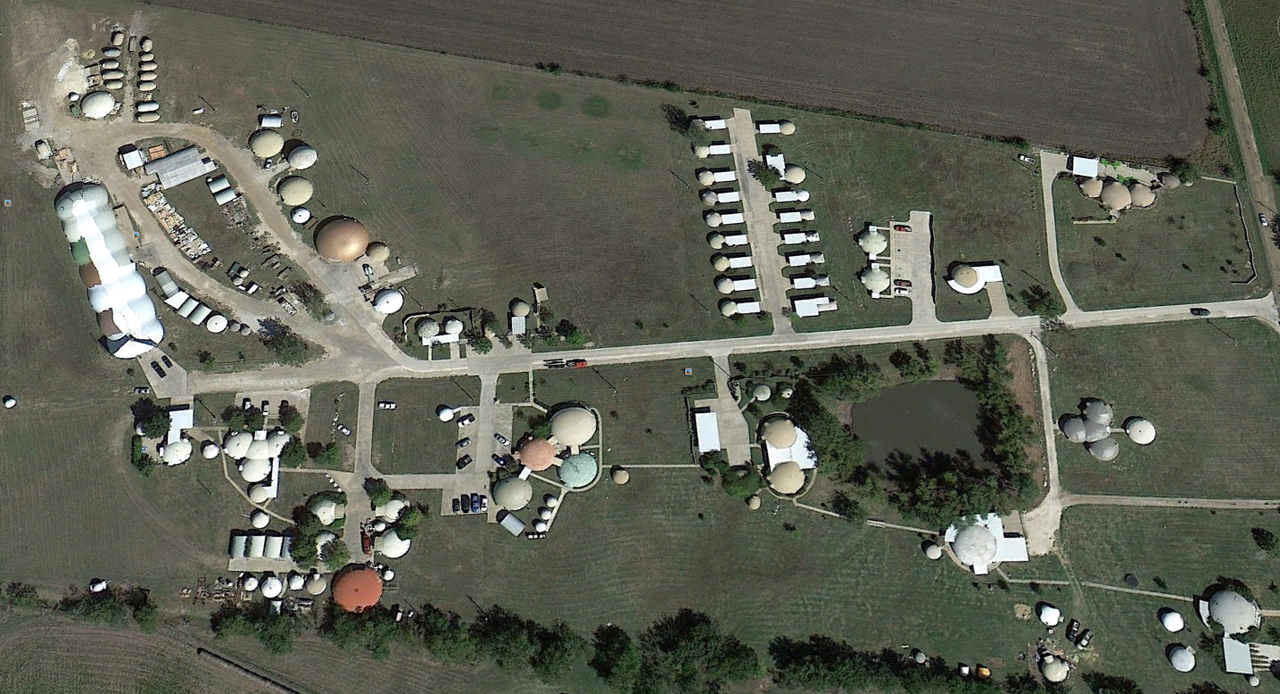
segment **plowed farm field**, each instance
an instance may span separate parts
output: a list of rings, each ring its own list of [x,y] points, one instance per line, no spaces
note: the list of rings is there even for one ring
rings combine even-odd
[[[1028,2],[925,0],[890,4],[876,0],[799,0],[785,4],[770,0],[670,0],[648,4],[622,0],[495,0],[479,3],[444,0],[370,0],[356,4],[340,0],[230,0],[216,4],[217,13],[383,42],[518,63],[557,63],[567,69],[661,81],[754,97],[830,107],[980,133],[1021,137],[1046,145],[1062,145],[1105,153],[1157,157],[1190,152],[1203,141],[1208,91],[1200,77],[1193,29],[1181,3],[1155,0],[1118,3],[1095,0],[1036,0]],[[156,0],[153,4],[209,11],[211,4],[195,0]]]

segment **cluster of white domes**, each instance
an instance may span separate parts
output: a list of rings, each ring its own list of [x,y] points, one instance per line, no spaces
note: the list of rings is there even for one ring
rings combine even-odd
[[[1059,420],[1059,428],[1069,442],[1083,444],[1090,454],[1100,461],[1107,462],[1115,459],[1119,453],[1119,442],[1111,435],[1118,430],[1112,428],[1114,417],[1114,409],[1110,404],[1096,398],[1086,398],[1082,402],[1079,414],[1066,415]],[[1132,417],[1124,422],[1123,431],[1135,444],[1148,445],[1155,441],[1156,431],[1154,425],[1143,417]]]

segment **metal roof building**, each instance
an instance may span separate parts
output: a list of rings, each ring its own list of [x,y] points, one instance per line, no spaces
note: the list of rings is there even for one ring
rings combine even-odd
[[[199,149],[195,146],[190,146],[160,159],[146,163],[143,168],[144,172],[149,175],[153,174],[157,176],[162,189],[174,187],[215,170],[217,165],[208,157],[202,157]]]

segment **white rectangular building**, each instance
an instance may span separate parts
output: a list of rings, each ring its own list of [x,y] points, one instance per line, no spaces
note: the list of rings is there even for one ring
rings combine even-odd
[[[726,143],[715,143],[708,146],[708,156],[723,156],[732,154],[732,149],[730,144]]]
[[[701,408],[694,411],[694,419],[697,444],[699,453],[707,453],[722,450],[718,426],[718,415],[709,408]]]
[[[837,309],[837,303],[833,300],[826,296],[818,296],[792,300],[793,311],[796,316],[803,317],[811,317],[816,316],[823,312],[832,311]]]

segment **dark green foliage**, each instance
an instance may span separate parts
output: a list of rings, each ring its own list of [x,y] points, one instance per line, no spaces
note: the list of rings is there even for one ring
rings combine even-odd
[[[281,451],[280,460],[282,465],[293,468],[301,467],[307,458],[307,452],[305,446],[295,438],[287,443]]]
[[[292,652],[294,636],[304,629],[312,627],[310,621],[297,616],[284,614],[273,614],[266,603],[250,603],[241,608],[229,603],[225,603],[211,618],[211,626],[217,638],[222,639],[232,636],[253,637],[269,652],[279,654]]]
[[[422,521],[428,517],[430,509],[422,504],[413,504],[404,510],[392,526],[402,539],[411,540],[415,539],[418,533],[418,528]]]
[[[535,673],[542,682],[551,683],[558,681],[587,659],[588,643],[585,638],[571,630],[565,622],[558,620],[548,628],[539,626],[534,629],[533,638],[537,648],[530,663]]]
[[[279,417],[280,425],[287,431],[296,436],[301,432],[304,421],[299,410],[291,404],[281,404],[279,411]]]
[[[864,523],[868,518],[868,512],[857,500],[851,497],[845,492],[837,489],[832,495],[829,502],[832,511],[838,514],[843,518],[854,523]]]
[[[21,582],[9,582],[0,596],[0,604],[11,607],[45,607],[46,603],[39,596],[35,587]]]
[[[113,591],[108,590],[100,593],[78,593],[63,598],[56,606],[59,611],[89,620],[117,626],[123,624],[130,611],[125,602]]]
[[[336,468],[340,466],[342,461],[341,450],[336,443],[332,442],[322,445],[317,442],[307,443],[307,452],[315,464],[321,467],[328,468]]]
[[[1276,554],[1280,547],[1280,541],[1274,533],[1264,528],[1258,527],[1254,527],[1251,531],[1252,538],[1259,548],[1270,554]]]
[[[709,473],[718,476],[721,488],[729,495],[740,499],[744,499],[760,490],[764,485],[764,481],[758,469],[753,465],[734,467],[730,466],[723,452],[703,454],[699,459],[700,466]]]
[[[792,398],[788,401],[787,412],[798,426],[808,434],[816,456],[822,463],[819,470],[835,482],[861,481],[866,477],[865,456],[861,440],[831,412],[819,402],[809,381],[805,378],[796,385]]]
[[[846,643],[815,634],[806,641],[798,641],[784,637],[775,638],[768,648],[774,662],[773,678],[775,683],[784,688],[817,691],[841,689],[848,692],[905,690],[914,694],[1003,694],[1006,689],[995,681],[961,677],[950,665],[936,658],[923,665],[916,663],[905,654],[887,649],[879,652],[856,650]],[[1045,691],[1033,689],[1015,689],[1020,693]]]
[[[1086,672],[1081,676],[1093,694],[1142,694],[1142,690],[1134,681],[1124,677],[1109,675],[1098,672]]]
[[[1054,318],[1061,316],[1065,309],[1062,303],[1055,294],[1041,285],[1035,284],[1021,291],[1020,296],[1027,308],[1034,313],[1045,317]]]
[[[493,343],[491,339],[483,335],[480,335],[469,338],[467,343],[469,348],[477,354],[484,355],[492,351],[493,347]]]
[[[1184,183],[1194,182],[1199,177],[1199,173],[1196,168],[1191,162],[1184,158],[1170,156],[1165,162],[1171,172],[1179,178]]]
[[[429,604],[422,607],[414,619],[412,626],[424,646],[436,660],[446,664],[470,664],[475,662],[477,658],[476,642],[472,637],[466,625],[456,613],[443,611]]]
[[[658,620],[640,636],[641,663],[640,674],[634,690],[635,694],[659,694],[665,692],[677,692],[695,694],[711,694],[722,691],[725,686],[758,677],[761,669],[756,652],[733,636],[722,632],[717,622],[707,615],[683,608],[676,614]]]
[[[508,669],[530,667],[543,682],[555,682],[586,659],[588,645],[585,639],[571,630],[564,622],[557,621],[549,628],[496,605],[482,611],[469,630],[479,653],[489,658],[500,667]]]
[[[530,415],[526,421],[526,425],[528,428],[528,434],[534,438],[543,439],[549,438],[551,434],[551,427],[549,419],[543,412],[538,414]]]
[[[848,403],[862,403],[879,395],[885,380],[880,366],[858,354],[851,360],[835,354],[827,361],[811,369],[807,374],[816,386],[819,394],[824,397]]]
[[[1010,496],[1002,492],[999,479],[988,468],[978,465],[964,450],[951,454],[940,451],[921,451],[920,456],[911,456],[896,450],[886,460],[890,480],[897,489],[889,495],[902,513],[937,526],[943,526],[978,509],[985,511],[992,510],[1003,513],[1009,510]]]
[[[222,421],[232,431],[242,430],[249,431],[257,431],[263,429],[265,425],[265,417],[260,409],[256,407],[244,408],[233,405],[227,407],[222,414]]]
[[[900,349],[892,353],[889,358],[890,363],[896,368],[904,381],[911,382],[930,380],[936,376],[939,366],[936,357],[921,343],[917,342],[913,344],[913,353]]]
[[[369,497],[370,502],[375,506],[383,506],[393,498],[393,492],[383,478],[365,478],[363,486]]]
[[[318,535],[325,530],[317,517],[304,506],[299,506],[294,509],[292,516],[294,521],[293,537],[290,549],[291,556],[299,567],[308,568],[316,566],[319,560],[319,553],[316,545]]]
[[[290,327],[274,319],[263,319],[259,337],[261,341],[269,350],[273,352],[278,362],[288,366],[300,366],[312,358],[310,352],[310,345],[302,338],[294,333]]]
[[[142,436],[134,435],[131,439],[131,463],[139,473],[145,476],[149,476],[157,463],[153,458],[143,452]]]
[[[748,172],[767,189],[773,189],[783,185],[783,179],[776,169],[768,165],[761,159],[748,160]]]
[[[375,659],[382,660],[389,656],[391,643],[411,641],[413,635],[409,628],[410,622],[397,623],[393,612],[380,604],[358,613],[348,613],[330,601],[325,620],[320,629],[320,634],[340,647],[347,650],[358,647],[368,650]]]
[[[304,282],[294,283],[291,289],[301,302],[309,315],[318,320],[324,320],[332,313],[331,308],[324,296],[314,285]]]
[[[140,398],[130,407],[136,424],[140,427],[144,435],[149,438],[158,438],[166,436],[170,428],[170,416],[167,410],[148,398]]]
[[[632,638],[619,626],[609,624],[598,627],[593,635],[593,654],[589,662],[590,666],[605,683],[614,689],[623,692],[630,692],[634,686],[640,671],[641,659],[640,652]]]
[[[555,328],[555,334],[559,336],[566,343],[572,345],[581,345],[585,340],[585,334],[581,329],[571,322],[566,319],[562,319],[557,324]]]
[[[350,551],[342,539],[334,539],[324,544],[320,550],[319,557],[322,562],[331,570],[335,570],[347,565],[351,559]]]

